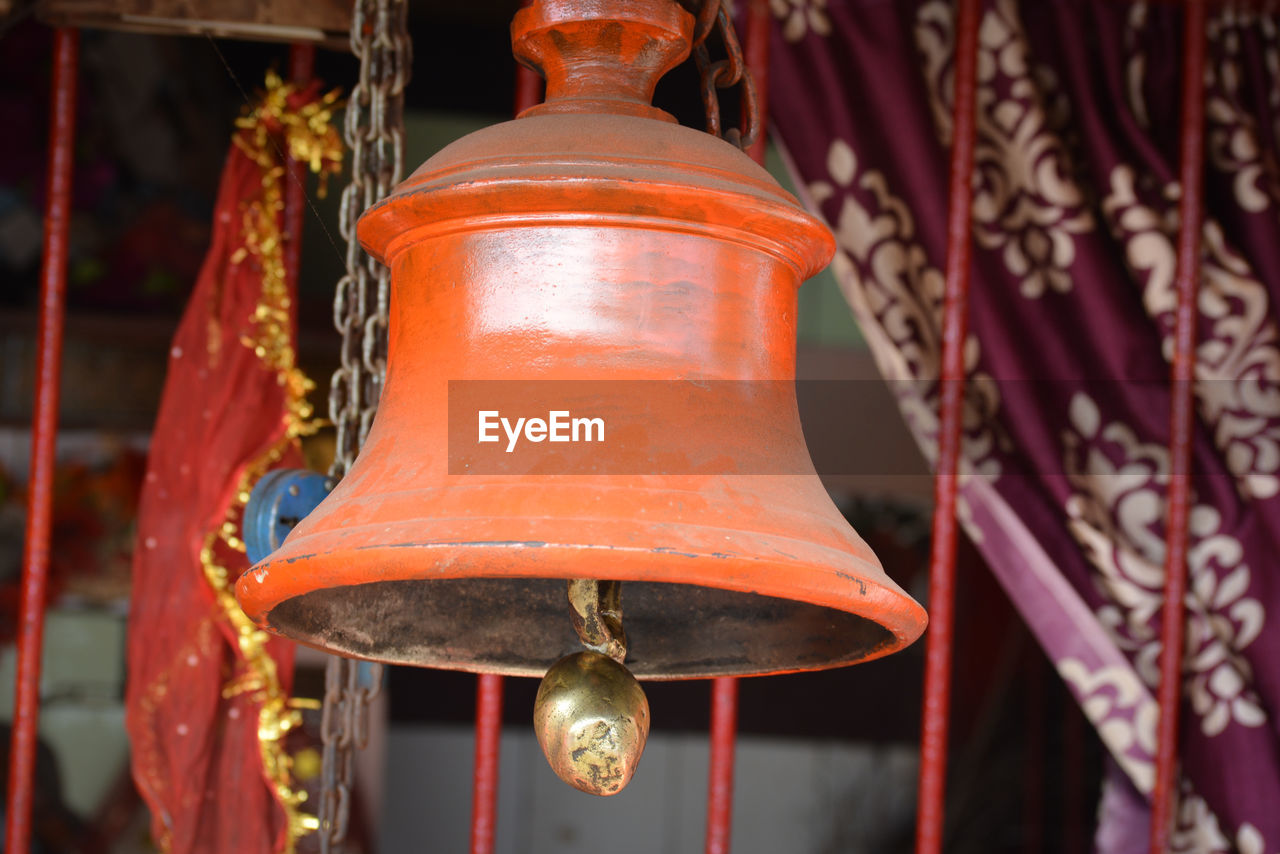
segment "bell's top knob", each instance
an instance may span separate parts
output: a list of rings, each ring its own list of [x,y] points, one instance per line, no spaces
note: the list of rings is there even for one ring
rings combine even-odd
[[[675,122],[669,114],[650,105],[657,80],[688,57],[695,19],[674,0],[534,0],[533,4],[519,11],[512,22],[513,49],[518,60],[543,74],[547,83],[546,102],[522,112],[522,116],[569,112],[635,115]]]

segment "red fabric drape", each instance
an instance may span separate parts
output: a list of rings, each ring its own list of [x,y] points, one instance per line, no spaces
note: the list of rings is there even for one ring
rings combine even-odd
[[[326,125],[334,94],[317,101],[314,88],[300,96],[271,75],[262,105],[243,121],[224,168],[215,215],[212,244],[174,341],[140,506],[128,651],[127,728],[132,742],[134,779],[153,813],[153,834],[161,849],[172,854],[262,854],[289,849],[305,824],[291,793],[281,738],[296,721],[286,704],[293,661],[293,646],[258,633],[238,609],[230,588],[248,565],[240,538],[240,517],[251,483],[269,468],[301,464],[295,437],[308,411],[302,397],[309,385],[294,366],[292,305],[295,287],[282,250],[282,152],[288,150],[331,171],[340,158],[334,133],[314,134],[317,113]]]

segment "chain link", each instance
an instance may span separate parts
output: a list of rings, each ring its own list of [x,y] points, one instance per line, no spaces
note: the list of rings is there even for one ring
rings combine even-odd
[[[369,708],[380,692],[382,683],[382,665],[369,662],[359,662],[339,656],[332,656],[327,663],[321,722],[321,739],[323,747],[320,813],[320,850],[325,854],[340,851],[347,836],[355,775],[355,761],[357,753],[366,747],[369,735]]]
[[[342,338],[339,369],[334,373],[330,389],[330,417],[337,429],[337,448],[331,474],[339,477],[348,470],[368,432],[384,379],[389,303],[389,270],[362,250],[356,236],[357,218],[377,201],[387,196],[400,179],[403,166],[403,93],[411,68],[410,43],[406,28],[408,0],[357,0],[352,13],[351,47],[360,64],[359,78],[350,94],[345,115],[344,137],[352,158],[351,181],[344,190],[340,206],[340,233],[347,242],[346,273],[338,282],[334,305],[334,323]]]
[[[761,119],[754,81],[747,66],[730,16],[723,0],[681,0],[686,9],[697,16],[692,49],[701,82],[701,94],[707,121],[707,131],[717,137],[726,139],[745,151],[756,142],[760,134]],[[724,129],[722,125],[718,90],[730,88],[740,84],[742,91],[740,119],[741,128]],[[719,33],[719,40],[728,56],[724,59],[713,61],[707,43],[713,31]]]
[[[403,171],[403,93],[411,71],[411,46],[407,30],[407,0],[355,0],[351,28],[351,48],[359,63],[359,80],[350,92],[345,115],[344,138],[352,157],[351,178],[341,197],[339,230],[347,243],[346,272],[336,286],[333,321],[342,338],[339,366],[330,384],[329,416],[336,428],[336,449],[330,475],[336,479],[348,472],[368,433],[385,380],[390,280],[388,268],[363,251],[355,234],[359,215],[392,191]],[[370,705],[381,689],[383,666],[334,656],[327,663],[321,725],[323,760],[319,810],[321,854],[341,852],[348,833],[357,752],[368,742]]]

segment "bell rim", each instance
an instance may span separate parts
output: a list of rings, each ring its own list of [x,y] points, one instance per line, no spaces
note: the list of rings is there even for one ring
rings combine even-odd
[[[636,673],[642,681],[669,681],[718,675],[760,675],[814,671],[862,663],[900,651],[922,636],[929,620],[926,610],[875,565],[856,555],[823,546],[819,547],[878,570],[884,581],[808,561],[675,551],[664,547],[508,541],[454,541],[387,543],[361,546],[335,546],[322,550],[305,541],[342,536],[336,531],[310,535],[247,570],[236,583],[236,595],[247,615],[261,628],[311,647],[332,652],[334,648],[289,635],[271,624],[270,613],[281,604],[315,592],[372,583],[478,579],[507,580],[594,578],[624,581],[641,582],[680,585],[747,594],[826,608],[864,619],[883,628],[891,640],[849,660],[758,671],[666,676]],[[433,668],[539,677],[543,671],[526,667],[478,666],[432,663]],[[407,549],[455,550],[455,560],[405,561],[395,559]],[[491,558],[495,549],[501,549],[522,567],[510,572]],[[844,596],[836,585],[796,583],[806,575],[845,582]],[[487,552],[488,559],[456,560],[456,552],[469,549]],[[589,561],[592,571],[556,571],[555,567],[580,567]],[[657,556],[668,573],[652,571]],[[865,589],[854,598],[853,588]],[[608,554],[608,562],[595,560]]]

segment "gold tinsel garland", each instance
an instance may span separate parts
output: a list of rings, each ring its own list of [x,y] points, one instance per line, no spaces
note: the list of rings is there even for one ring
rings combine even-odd
[[[302,701],[291,700],[282,688],[275,661],[267,649],[269,635],[252,623],[239,606],[232,589],[235,580],[218,557],[218,546],[244,553],[245,545],[239,535],[242,515],[254,484],[294,446],[318,427],[306,395],[315,387],[296,364],[281,218],[284,207],[283,185],[288,173],[281,141],[293,159],[306,164],[321,178],[320,196],[328,176],[341,170],[342,144],[332,121],[338,98],[336,90],[295,108],[289,104],[299,91],[270,71],[259,104],[238,120],[234,142],[262,171],[262,191],[245,205],[243,224],[244,246],[231,257],[234,265],[253,259],[262,273],[261,295],[252,317],[253,333],[240,339],[276,374],[285,396],[284,435],[242,471],[222,525],[207,534],[200,554],[204,574],[222,616],[233,629],[242,670],[222,692],[227,698],[248,692],[261,701],[257,733],[263,769],[287,818],[286,854],[293,854],[297,838],[318,828],[318,818],[300,809],[307,794],[294,784],[291,758],[285,749],[284,738],[301,723]]]

